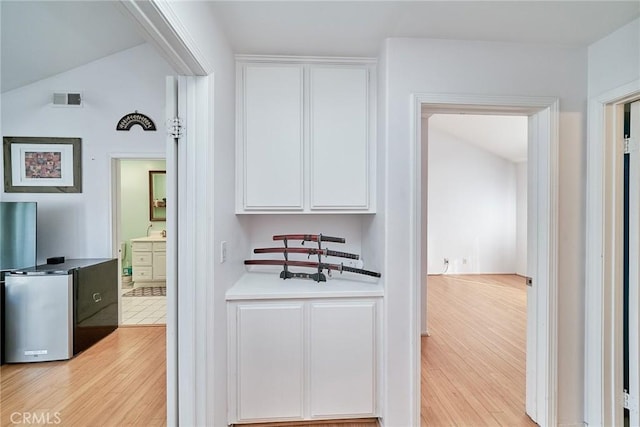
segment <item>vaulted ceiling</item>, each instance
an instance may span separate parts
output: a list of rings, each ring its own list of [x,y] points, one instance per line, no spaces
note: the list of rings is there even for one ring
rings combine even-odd
[[[1,79],[2,93],[74,68],[145,42],[130,17],[126,16],[114,1],[12,1],[0,0],[1,26]]]
[[[640,16],[640,1],[334,1],[209,1],[236,53],[347,56],[376,56],[383,40],[388,37],[423,37],[428,38],[557,44],[571,46],[586,46]],[[3,92],[67,70],[144,42],[144,38],[119,1],[27,1],[1,0],[1,87]]]
[[[209,0],[234,52],[248,54],[313,55],[324,56],[376,56],[384,39],[390,37],[420,37],[427,38],[549,44],[576,47],[585,47],[640,16],[640,1],[317,1],[309,0],[287,1],[223,1]],[[88,1],[28,1],[0,0],[1,28],[1,91],[5,92],[74,68],[145,42],[144,34],[119,1],[92,0]],[[450,116],[439,119],[435,125],[445,127],[462,139],[459,120],[464,120],[466,130],[470,129],[474,122],[467,118]],[[520,155],[504,153],[502,157],[514,159]],[[479,123],[490,119],[481,117],[475,120]],[[470,130],[471,135],[480,135],[479,131]]]

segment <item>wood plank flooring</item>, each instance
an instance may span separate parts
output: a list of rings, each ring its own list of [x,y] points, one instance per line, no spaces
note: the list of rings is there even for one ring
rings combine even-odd
[[[422,338],[422,426],[533,426],[537,425],[525,414],[526,289],[523,277],[513,275],[445,275],[428,277],[428,329],[431,336]]]
[[[379,425],[376,418],[364,418],[362,419],[340,420],[322,420],[306,422],[296,422],[298,421],[288,422],[263,423],[241,424],[234,425],[237,427],[319,427],[378,427]]]
[[[517,276],[446,276],[429,276],[428,303],[429,337],[422,337],[422,426],[536,426],[524,413],[526,298],[524,279]],[[165,327],[157,326],[121,328],[70,361],[4,365],[0,370],[0,422],[2,426],[22,425],[107,426],[166,426],[166,361]],[[321,427],[361,427],[375,425],[375,420],[354,420],[348,423],[329,423]]]
[[[166,328],[162,326],[120,328],[76,357],[68,361],[2,365],[0,372],[0,422],[2,426],[25,425],[102,426],[166,426]]]

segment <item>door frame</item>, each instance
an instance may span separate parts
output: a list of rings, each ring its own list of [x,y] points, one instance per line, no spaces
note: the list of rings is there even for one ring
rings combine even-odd
[[[177,147],[172,142],[167,142],[167,162],[176,172],[175,190],[180,198],[181,209],[176,218],[168,218],[168,233],[176,235],[175,244],[167,247],[168,274],[175,278],[177,285],[175,292],[169,289],[167,293],[167,426],[204,424],[213,418],[212,392],[214,382],[210,357],[220,351],[213,348],[214,341],[211,333],[213,312],[206,307],[210,290],[208,286],[196,286],[196,283],[205,283],[213,275],[214,263],[209,262],[212,258],[207,246],[213,237],[210,225],[212,202],[201,194],[212,194],[213,184],[209,166],[213,153],[209,146],[213,136],[214,70],[168,2],[131,0],[118,0],[118,6],[135,20],[139,27],[167,61],[183,77],[187,76],[187,93],[178,94],[185,97],[186,112],[178,112],[185,121],[185,136]]]
[[[585,311],[585,422],[591,425],[621,425],[623,417],[622,404],[623,399],[622,326],[622,286],[610,286],[622,283],[622,245],[623,233],[622,226],[623,198],[621,181],[623,172],[622,121],[621,110],[624,104],[640,98],[640,79],[589,99],[588,122],[586,204],[586,257],[585,276],[586,280]]]
[[[422,118],[423,106],[427,107],[428,113],[439,113],[454,112],[531,115],[547,109],[550,116],[543,133],[549,138],[540,138],[542,155],[537,165],[537,172],[545,191],[539,191],[536,199],[538,206],[548,208],[539,212],[539,242],[546,243],[538,252],[546,258],[538,260],[539,281],[534,290],[537,302],[537,315],[542,319],[536,323],[537,349],[527,356],[535,358],[536,374],[533,378],[535,385],[534,392],[539,397],[533,400],[532,417],[540,426],[557,425],[557,279],[558,189],[559,102],[557,97],[502,96],[460,94],[413,93],[411,97],[412,113],[412,137],[410,142],[414,160],[411,170],[411,213],[410,228],[411,232],[410,251],[411,292],[413,317],[412,328],[412,378],[414,419],[420,420],[421,394],[420,333],[428,327],[422,320],[423,312],[426,307],[426,264],[423,259],[426,248],[426,183],[423,179],[426,173],[426,147],[422,147]]]

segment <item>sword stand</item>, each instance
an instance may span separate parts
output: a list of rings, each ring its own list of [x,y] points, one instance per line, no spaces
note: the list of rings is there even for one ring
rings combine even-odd
[[[326,276],[322,273],[305,273],[301,272],[295,273],[288,270],[286,264],[283,270],[280,274],[280,278],[284,279],[284,280],[292,278],[312,279],[317,282],[327,282]]]
[[[280,278],[284,280],[292,278],[298,278],[311,279],[318,283],[327,281],[326,276],[322,273],[323,270],[321,265],[322,259],[322,235],[320,234],[317,239],[318,247],[318,267],[316,273],[294,273],[289,271],[287,263],[288,259],[288,253],[285,249],[284,255],[285,263],[283,266],[283,270],[280,274]],[[287,249],[288,247],[288,239],[285,237],[283,240],[284,248]],[[304,245],[305,241],[303,240],[301,244]]]
[[[283,280],[294,278],[310,279],[318,283],[328,281],[326,276],[332,277],[332,271],[356,273],[380,278],[380,273],[348,265],[323,262],[322,257],[338,257],[359,260],[359,255],[352,253],[327,249],[323,249],[322,242],[345,243],[344,237],[327,236],[320,234],[285,234],[273,236],[273,240],[282,240],[285,247],[254,248],[253,252],[257,254],[270,253],[283,253],[284,260],[268,259],[251,259],[243,261],[245,265],[276,265],[284,267],[279,276]],[[317,248],[288,247],[291,240],[296,241],[302,240],[301,245],[308,241],[317,242]],[[289,271],[290,266],[315,269],[315,273],[295,272]],[[308,261],[296,260],[289,260],[289,253],[300,254],[306,254]],[[312,254],[318,256],[317,262],[309,260]],[[326,268],[327,276],[323,272]]]

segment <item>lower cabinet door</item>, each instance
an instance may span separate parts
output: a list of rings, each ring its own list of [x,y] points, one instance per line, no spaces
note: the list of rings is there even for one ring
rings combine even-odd
[[[166,280],[166,252],[153,252],[153,280]]]
[[[235,340],[237,375],[236,381],[237,413],[237,420],[301,419],[303,416],[304,376],[304,307],[302,302],[291,303],[237,304],[235,312]]]
[[[376,412],[376,347],[376,301],[352,301],[350,302],[319,302],[310,304],[310,346],[309,350],[310,364],[310,414],[312,418],[339,418],[343,416],[374,416]]]

